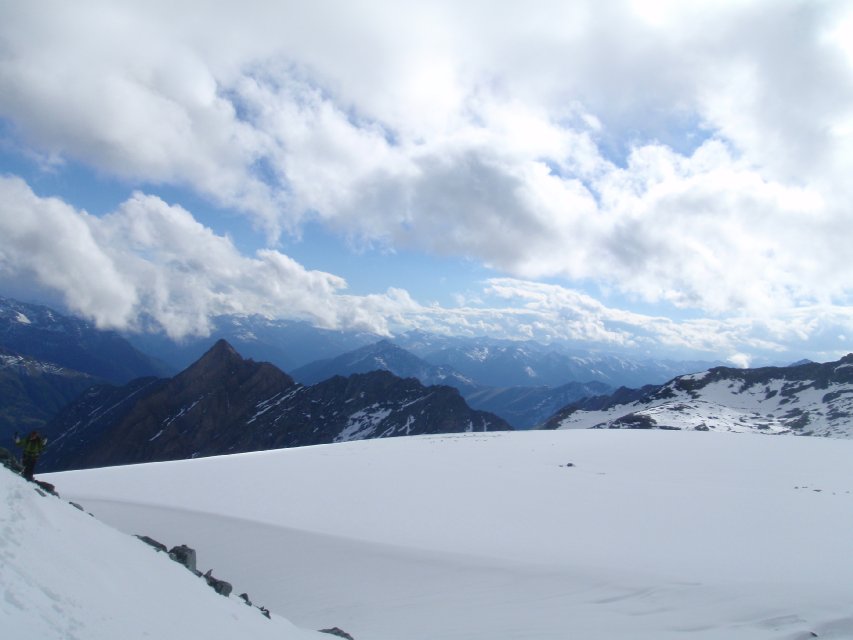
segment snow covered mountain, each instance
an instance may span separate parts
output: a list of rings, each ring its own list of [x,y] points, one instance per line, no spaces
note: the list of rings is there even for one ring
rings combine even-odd
[[[337,375],[346,376],[357,373],[366,373],[378,370],[386,370],[399,377],[408,377],[417,378],[423,385],[435,385],[444,384],[456,387],[461,391],[474,388],[474,382],[449,367],[432,365],[388,340],[382,340],[331,359],[321,360],[292,371],[292,377],[305,384],[314,384]]]
[[[163,366],[133,347],[123,338],[113,331],[102,331],[79,319],[63,315],[47,307],[0,297],[0,345],[12,352],[43,362],[52,363],[68,370],[78,371],[112,383],[121,384],[138,377],[163,374],[165,370]]]
[[[553,640],[567,638],[602,640],[836,640],[853,638],[850,532],[853,528],[853,441],[824,438],[769,438],[746,434],[645,431],[570,430],[466,434],[371,440],[192,460],[50,474],[60,493],[126,533],[145,533],[169,545],[187,543],[236,588],[302,628],[341,627],[358,640]],[[104,566],[114,558],[113,547],[73,528],[14,496],[11,510],[0,509],[0,534],[11,540],[1,547],[1,628],[28,631],[10,636],[59,640],[69,625],[80,640],[142,637],[136,626],[157,638],[265,638],[222,621],[224,635],[203,633],[222,619],[214,614],[194,633],[187,629],[198,616],[194,595],[185,608],[131,611],[121,584],[110,580]],[[146,593],[162,590],[172,606],[189,597],[150,583],[146,573],[139,580]],[[114,615],[86,598],[94,590],[104,591]],[[67,546],[65,537],[84,543],[85,555]],[[102,636],[96,629],[100,618],[107,617]]]
[[[625,386],[637,386],[662,383],[677,375],[703,370],[713,363],[689,361],[674,361],[632,358],[613,354],[599,354],[573,350],[558,344],[545,345],[532,341],[523,342],[482,338],[441,338],[418,332],[412,332],[399,337],[394,342],[432,364],[451,367],[480,386],[503,388],[515,386],[539,386],[558,387],[570,382],[602,382],[612,387]]]
[[[677,377],[663,385],[634,390],[621,389],[615,395],[581,400],[566,407],[546,422],[546,428],[559,429],[578,428],[679,429],[683,430],[750,431],[773,434],[789,434],[853,438],[853,353],[838,361],[820,364],[810,362],[788,367],[769,367],[750,369],[716,368],[700,373]]]
[[[0,466],[0,556],[0,594],[0,629],[7,640],[31,638],[41,640],[79,639],[84,640],[185,640],[191,638],[226,640],[249,638],[256,640],[328,640],[331,636],[299,629],[276,614],[266,619],[257,608],[247,607],[237,596],[222,597],[207,586],[205,582],[148,545],[97,520],[55,496],[49,495]]]
[[[456,389],[445,386],[424,387],[415,379],[402,379],[384,371],[334,378],[312,386],[302,386],[271,364],[243,359],[228,343],[221,339],[196,363],[172,379],[141,378],[123,387],[97,386],[62,411],[44,430],[53,441],[42,457],[42,468],[54,470],[177,459],[350,440],[415,434],[505,430],[511,427],[495,415],[470,409]]]
[[[101,381],[92,376],[18,354],[0,346],[0,433],[11,434],[16,430],[23,433],[33,429],[40,429],[61,409],[86,389]]]

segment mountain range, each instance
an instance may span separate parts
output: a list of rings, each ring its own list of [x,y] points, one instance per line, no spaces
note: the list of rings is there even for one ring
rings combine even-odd
[[[614,383],[666,381],[678,374],[706,369],[709,363],[693,361],[638,361],[614,355],[578,354],[557,345],[544,345],[533,342],[522,343],[484,339],[445,338],[420,332],[409,332],[394,340],[382,340],[335,357],[314,362],[292,371],[294,378],[306,384],[313,384],[332,376],[386,369],[401,377],[416,377],[424,384],[447,384],[457,388],[471,407],[498,414],[515,428],[526,429],[537,427],[566,405],[583,398],[608,394],[616,388]]]
[[[12,434],[15,430],[24,433],[42,428],[56,413],[86,389],[101,380],[87,374],[18,354],[0,345],[0,420],[0,433]]]
[[[717,367],[701,373],[680,376],[662,385],[651,385],[637,390],[619,389],[614,394],[584,399],[568,405],[546,422],[545,428],[557,429],[580,428],[678,429],[682,430],[751,432],[853,438],[853,353],[837,361],[825,363],[808,362],[787,367],[767,367],[748,369]]]
[[[42,428],[60,410],[91,385],[105,383],[123,384],[140,376],[164,375],[168,367],[141,352],[115,332],[100,330],[88,323],[59,313],[47,307],[0,297],[0,432],[10,438],[15,431],[24,432]]]
[[[117,332],[100,330],[89,323],[73,317],[61,314],[47,307],[0,297],[0,345],[10,352],[25,356],[32,360],[86,374],[111,383],[122,384],[139,377],[163,375],[169,370],[167,366],[135,348]]]
[[[210,336],[186,338],[178,344],[161,334],[125,334],[126,338],[138,349],[170,365],[173,373],[184,369],[197,359],[218,339],[225,339],[246,357],[270,362],[304,382],[318,382],[325,376],[364,372],[354,361],[367,358],[372,345],[382,345],[378,350],[387,349],[390,343],[421,359],[417,367],[432,366],[419,378],[425,385],[441,379],[463,391],[466,386],[503,388],[514,387],[557,387],[572,382],[600,382],[612,387],[660,384],[678,375],[704,370],[720,362],[682,361],[634,357],[575,349],[559,343],[543,344],[533,341],[519,341],[482,337],[460,337],[442,336],[419,331],[410,331],[390,338],[371,333],[321,329],[302,322],[269,319],[258,316],[221,316],[214,319]]]
[[[243,359],[226,341],[220,340],[198,361],[172,379],[142,378],[121,387],[106,385],[93,387],[59,413],[43,430],[53,441],[41,461],[42,469],[59,470],[187,458],[371,438],[434,433],[509,430],[511,425],[493,414],[470,409],[456,389],[446,386],[424,386],[414,378],[400,378],[386,371],[334,377],[309,387],[299,384],[272,364]]]

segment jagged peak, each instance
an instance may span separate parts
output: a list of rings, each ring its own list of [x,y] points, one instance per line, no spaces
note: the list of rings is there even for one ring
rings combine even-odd
[[[209,356],[216,357],[223,357],[244,359],[228,341],[223,338],[219,338],[214,344],[205,354],[202,358],[203,359]]]
[[[240,365],[247,362],[226,339],[218,339],[211,348],[196,361],[175,377],[177,378],[190,378],[200,374],[208,373],[212,371],[229,368],[235,365]]]

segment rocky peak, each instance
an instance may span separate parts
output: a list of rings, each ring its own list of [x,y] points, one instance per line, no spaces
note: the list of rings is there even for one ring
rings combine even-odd
[[[268,363],[259,363],[249,359],[244,359],[225,339],[219,339],[201,358],[174,378],[170,386],[176,391],[181,392],[188,388],[239,387],[249,379],[260,376],[274,379],[275,384],[285,386],[294,384],[292,378]]]

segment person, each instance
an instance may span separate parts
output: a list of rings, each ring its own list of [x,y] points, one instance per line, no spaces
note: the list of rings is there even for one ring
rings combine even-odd
[[[23,477],[32,482],[35,467],[37,460],[47,443],[47,439],[43,438],[35,429],[25,438],[20,438],[16,432],[15,437],[15,444],[23,449],[23,467],[24,465]]]

